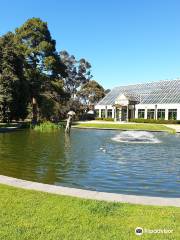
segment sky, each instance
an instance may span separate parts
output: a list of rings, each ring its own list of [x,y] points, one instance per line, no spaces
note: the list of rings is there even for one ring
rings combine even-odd
[[[24,23],[28,19],[34,17],[38,17],[47,22],[52,36],[56,41],[57,51],[66,50],[71,54],[75,55],[78,59],[85,58],[91,63],[93,79],[99,82],[105,88],[112,88],[116,86],[170,79],[174,79],[180,76],[180,0],[93,0],[89,1],[81,0],[68,0],[64,1],[60,0],[5,0],[7,1],[0,0],[0,35],[4,34],[8,31],[13,31]]]

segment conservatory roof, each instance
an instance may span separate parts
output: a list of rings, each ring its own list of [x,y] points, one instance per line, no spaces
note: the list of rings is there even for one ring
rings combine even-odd
[[[180,103],[180,79],[175,79],[177,80],[167,80],[155,82],[140,84],[130,85],[126,86],[116,87],[109,92],[97,105],[113,105],[118,97],[123,94],[131,99],[135,99],[138,102],[142,104],[157,104],[176,103]]]

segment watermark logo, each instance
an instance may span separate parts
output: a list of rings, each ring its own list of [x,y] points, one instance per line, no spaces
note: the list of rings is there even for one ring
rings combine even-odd
[[[171,234],[173,233],[173,229],[150,229],[144,228],[144,229],[140,227],[136,227],[135,232],[135,234],[139,236],[143,234]]]
[[[135,230],[135,234],[140,236],[141,235],[143,234],[143,229],[141,227],[137,227]]]

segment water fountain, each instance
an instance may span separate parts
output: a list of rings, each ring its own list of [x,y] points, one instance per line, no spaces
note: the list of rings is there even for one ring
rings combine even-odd
[[[117,142],[132,143],[154,143],[152,144],[158,143],[162,143],[153,135],[154,134],[149,132],[143,131],[125,131],[118,134],[114,137],[113,136],[112,140]]]

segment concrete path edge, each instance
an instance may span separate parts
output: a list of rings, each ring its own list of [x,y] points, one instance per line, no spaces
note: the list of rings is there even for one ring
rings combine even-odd
[[[83,198],[85,199],[98,200],[112,202],[130,203],[133,204],[151,205],[158,206],[171,206],[180,207],[180,198],[174,198],[154,197],[142,196],[130,195],[111,193],[92,191],[74,188],[65,187],[61,186],[57,186],[53,185],[34,182],[15,178],[2,175],[0,175],[0,184],[3,184],[19,188],[23,188],[24,189],[40,191],[50,193],[67,196]]]

